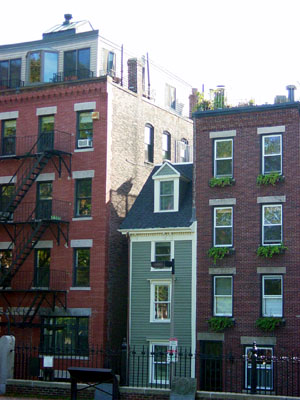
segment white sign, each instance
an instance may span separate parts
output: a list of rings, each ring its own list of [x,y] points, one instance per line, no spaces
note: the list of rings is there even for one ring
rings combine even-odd
[[[168,363],[173,362],[177,362],[178,360],[178,349],[177,351],[178,345],[178,339],[176,338],[170,338],[169,343],[169,347],[167,355],[167,361]]]
[[[46,368],[53,368],[53,361],[54,357],[52,356],[43,356],[43,367]]]

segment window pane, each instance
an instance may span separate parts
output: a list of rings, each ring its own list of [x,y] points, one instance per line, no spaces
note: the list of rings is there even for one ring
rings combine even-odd
[[[264,316],[282,316],[282,299],[280,298],[268,298],[264,299]]]
[[[41,76],[41,56],[40,52],[33,52],[35,53],[31,53],[29,57],[29,82],[31,83],[40,82]]]
[[[216,144],[216,157],[219,158],[228,158],[232,157],[232,141],[230,140],[226,141],[218,141]]]
[[[229,160],[217,160],[216,163],[216,174],[217,176],[232,175],[232,159],[227,159]]]
[[[77,204],[76,205],[76,215],[79,216],[87,216],[91,215],[91,186],[92,180],[90,179],[81,179],[83,180],[78,180],[76,183],[77,187],[76,192],[77,199],[76,200]]]
[[[11,87],[16,87],[20,85],[21,73],[21,59],[15,59],[10,61],[10,73]]]
[[[152,141],[152,136],[151,134],[152,128],[148,126],[145,126],[144,135],[144,143],[150,145]]]
[[[217,277],[219,278],[215,278],[215,294],[218,295],[231,295],[232,289],[232,278],[230,277]]]
[[[171,244],[162,242],[163,243],[156,243],[155,246],[155,252],[156,258],[155,256],[156,261],[168,261],[170,260],[171,248]]]
[[[40,118],[40,133],[51,132],[55,131],[54,130],[54,116],[44,116]]]
[[[281,295],[281,279],[279,278],[274,278],[270,279],[266,278],[264,280],[264,294],[267,295]]]
[[[16,120],[5,120],[3,126],[3,135],[5,138],[10,137],[15,137],[16,133]]]
[[[89,279],[90,257],[90,249],[77,249],[75,252],[75,285],[80,286],[89,286]]]
[[[264,172],[266,173],[279,172],[280,174],[281,170],[281,156],[279,155],[277,156],[269,156],[264,158],[265,163],[264,166]]]
[[[88,112],[82,112],[78,114],[78,139],[92,139],[93,135],[93,127],[92,112],[90,111]]]
[[[264,137],[264,153],[265,155],[280,154],[281,152],[281,143],[280,136],[271,136],[267,137]]]
[[[169,194],[173,194],[174,186],[174,182],[172,181],[168,181],[164,182],[161,182],[161,195]]]
[[[81,179],[83,180],[78,180],[78,196],[81,197],[90,197],[91,195],[91,179]]]
[[[215,298],[216,306],[216,314],[220,314],[231,315],[232,313],[232,297],[217,297]]]
[[[216,233],[215,244],[218,245],[231,245],[232,243],[232,228],[216,228]]]
[[[281,226],[266,226],[264,229],[264,243],[279,243],[282,241],[281,230]]]
[[[76,51],[74,50],[75,51],[70,51],[64,52],[64,76],[67,77],[74,75],[76,76]]]
[[[7,61],[0,61],[0,77],[1,85],[7,85],[8,83],[9,75],[8,70],[9,72],[9,62]]]
[[[58,54],[53,52],[45,52],[44,55],[44,72],[43,81],[46,82],[51,82],[54,76],[54,74],[57,74],[58,70]]]
[[[160,182],[160,210],[173,210],[174,208],[174,194],[173,196],[174,190],[174,182],[172,181],[167,181],[163,182]]]
[[[281,224],[281,206],[267,206],[265,207],[264,208],[264,223],[265,225],[274,224]]]
[[[216,209],[216,226],[231,226],[232,224],[232,209]]]
[[[78,74],[79,78],[87,78],[89,77],[90,61],[90,49],[80,49],[82,50],[78,50]]]
[[[157,284],[155,292],[155,301],[168,301],[169,297],[169,288],[168,286],[164,286],[160,285],[159,287]]]

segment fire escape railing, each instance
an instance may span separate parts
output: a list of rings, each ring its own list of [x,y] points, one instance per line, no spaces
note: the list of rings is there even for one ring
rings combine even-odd
[[[12,262],[9,268],[0,271],[0,287],[5,288],[10,286],[12,278],[15,276],[35,246],[49,226],[54,223],[54,224],[65,223],[69,221],[69,202],[54,200],[52,201],[51,207],[41,207],[40,203],[36,204],[35,207],[30,203],[25,203],[19,208],[17,210],[13,217],[12,223],[21,225],[16,226],[14,236],[8,250],[12,250]]]
[[[63,154],[71,154],[70,146],[71,144],[71,135],[65,132],[59,131],[41,133],[36,141],[31,146],[33,139],[37,138],[32,136],[19,138],[17,142],[15,158],[16,157],[24,158],[20,165],[2,192],[2,197],[6,199],[5,207],[2,207],[0,214],[0,222],[4,222],[10,220],[12,215],[19,205],[24,197],[36,180],[39,175],[54,155],[60,156]],[[8,196],[9,186],[17,182],[13,195]]]

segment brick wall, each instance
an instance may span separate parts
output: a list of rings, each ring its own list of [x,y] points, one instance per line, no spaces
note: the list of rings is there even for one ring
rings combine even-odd
[[[200,114],[195,114],[196,147],[195,152],[196,178],[196,199],[198,230],[197,280],[198,284],[197,299],[197,333],[209,332],[207,321],[212,315],[213,290],[212,283],[214,273],[222,275],[217,268],[236,268],[236,273],[233,277],[233,315],[236,325],[225,332],[223,347],[224,352],[243,353],[241,336],[260,337],[273,337],[271,343],[276,343],[275,352],[283,354],[299,351],[300,306],[298,289],[300,284],[299,271],[299,183],[299,113],[298,104],[279,107],[260,107],[251,109],[225,110]],[[255,322],[261,315],[261,274],[257,272],[260,267],[266,268],[267,273],[272,274],[273,267],[285,267],[287,272],[283,276],[283,315],[287,324],[271,333],[266,333],[256,328]],[[264,259],[256,255],[256,250],[261,244],[261,204],[257,204],[257,198],[266,196],[286,196],[286,201],[283,205],[283,242],[288,248],[287,253],[268,259]],[[257,186],[256,178],[261,172],[261,135],[257,135],[257,127],[285,126],[285,131],[282,135],[283,147],[283,173],[285,181],[277,185]],[[236,199],[233,217],[233,243],[235,254],[217,261],[216,266],[207,255],[207,251],[213,244],[213,207],[209,206],[209,199],[232,199]],[[236,130],[236,135],[233,139],[234,147],[233,176],[236,182],[234,186],[221,188],[209,188],[208,183],[213,176],[213,146],[214,140],[209,138],[209,132]]]

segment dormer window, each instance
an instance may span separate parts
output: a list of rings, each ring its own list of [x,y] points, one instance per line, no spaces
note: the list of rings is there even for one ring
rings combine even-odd
[[[161,181],[160,184],[160,210],[163,211],[169,211],[174,209],[174,181]]]
[[[6,60],[0,61],[0,89],[11,88],[15,88],[21,86],[21,59],[20,58],[16,59]]]
[[[181,180],[186,180],[185,176],[181,176],[179,172],[170,164],[167,162],[163,164],[153,176],[152,178],[154,181],[154,212],[179,212],[179,190],[181,186],[180,183]]]
[[[41,51],[36,51],[28,53],[28,81],[32,84],[37,83],[41,83],[52,82],[55,78],[57,74],[58,70],[58,53],[51,51],[39,50]]]

